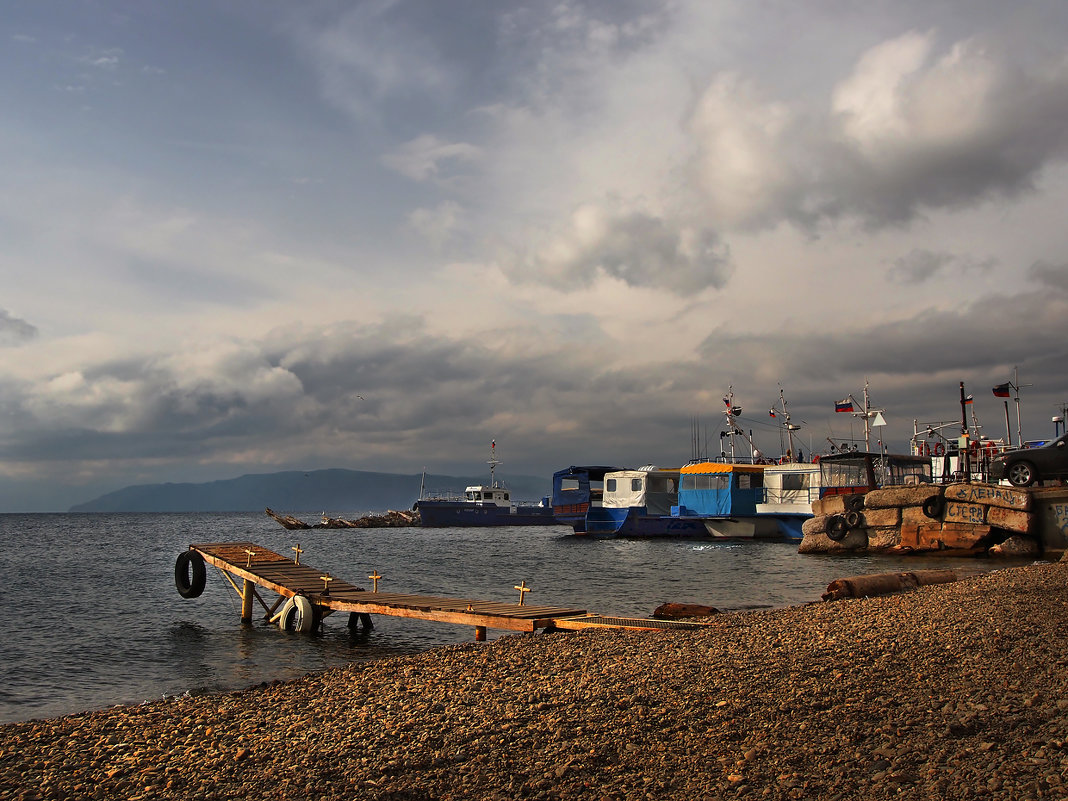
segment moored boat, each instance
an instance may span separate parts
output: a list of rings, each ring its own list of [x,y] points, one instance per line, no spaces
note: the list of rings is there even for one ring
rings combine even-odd
[[[757,515],[757,504],[764,499],[764,465],[745,464],[703,461],[686,465],[680,469],[681,481],[678,506],[675,513],[681,519],[694,519],[700,521],[709,536],[730,539],[775,538],[782,536],[774,515]]]
[[[496,457],[495,440],[491,443],[490,480],[489,485],[473,485],[466,487],[463,496],[441,494],[425,497],[423,489],[413,508],[420,513],[421,527],[467,527],[534,526],[555,525],[556,521],[548,497],[543,497],[539,503],[512,501],[510,490],[497,481],[494,469],[501,463]]]
[[[587,515],[589,511],[603,506],[604,486],[606,474],[626,469],[612,466],[573,466],[555,472],[553,476],[552,495],[552,512],[557,522],[571,527],[576,534],[585,534]]]
[[[584,532],[587,536],[610,537],[680,537],[706,534],[700,521],[672,516],[672,509],[678,505],[679,468],[663,469],[649,465],[636,470],[613,471],[605,474],[601,506],[590,507],[586,514]]]
[[[818,463],[787,462],[782,464],[766,466],[763,474],[764,486],[763,499],[756,504],[756,514],[773,520],[781,537],[792,540],[802,540],[802,524],[813,516],[812,503],[820,497],[820,481],[821,471]]]

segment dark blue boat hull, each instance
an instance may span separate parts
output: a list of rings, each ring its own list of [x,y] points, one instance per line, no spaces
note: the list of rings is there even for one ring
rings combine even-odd
[[[551,506],[529,506],[517,505],[512,508],[476,504],[459,501],[426,500],[417,502],[416,507],[420,514],[421,527],[481,527],[557,525]]]

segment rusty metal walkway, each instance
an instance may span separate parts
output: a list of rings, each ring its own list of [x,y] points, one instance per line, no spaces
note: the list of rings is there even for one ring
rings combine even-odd
[[[251,542],[193,543],[189,549],[220,570],[242,599],[242,620],[251,621],[252,599],[256,598],[271,617],[287,599],[304,595],[321,617],[336,611],[359,615],[365,626],[369,624],[369,614],[378,614],[475,626],[477,639],[484,639],[487,628],[526,632],[542,629],[582,629],[596,626],[635,629],[700,628],[703,624],[628,618],[607,618],[573,607],[532,605],[522,601],[527,589],[524,582],[517,586],[521,603],[508,603],[482,600],[380,592],[377,585],[381,576],[372,575],[373,589],[369,591],[299,562],[301,552],[298,545],[294,559],[284,556]],[[269,607],[258,594],[257,586],[278,593],[278,600]],[[230,576],[245,580],[241,589]]]

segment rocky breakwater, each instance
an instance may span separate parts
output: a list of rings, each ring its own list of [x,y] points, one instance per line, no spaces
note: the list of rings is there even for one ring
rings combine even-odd
[[[923,485],[880,489],[864,494],[829,496],[813,503],[814,517],[804,523],[800,553],[860,551],[955,551],[1019,556],[1038,555],[1042,549],[1032,511],[1032,497],[1030,491],[978,483],[959,483],[948,485]]]

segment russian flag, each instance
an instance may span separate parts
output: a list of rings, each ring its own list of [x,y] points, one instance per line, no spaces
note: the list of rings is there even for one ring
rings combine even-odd
[[[993,387],[992,391],[994,396],[1006,398],[1010,397],[1010,393],[1011,383],[1004,383]]]
[[[835,412],[852,412],[854,409],[851,399],[847,399],[835,402]]]

